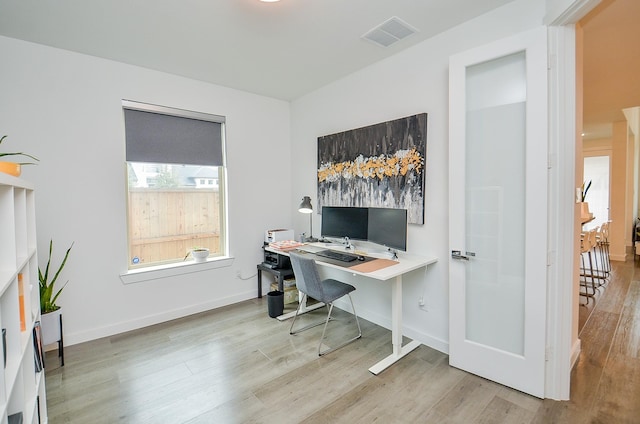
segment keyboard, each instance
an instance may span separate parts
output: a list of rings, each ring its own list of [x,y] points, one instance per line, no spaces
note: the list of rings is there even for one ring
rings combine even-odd
[[[315,252],[316,255],[344,262],[351,262],[357,260],[357,256],[352,255],[335,251],[333,250],[328,249]]]

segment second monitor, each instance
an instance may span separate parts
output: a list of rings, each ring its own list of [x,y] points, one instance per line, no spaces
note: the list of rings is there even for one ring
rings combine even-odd
[[[326,237],[342,238],[346,236],[350,239],[368,241],[393,249],[406,251],[407,231],[407,211],[403,209],[355,207],[337,207],[322,206],[322,217],[321,236]]]
[[[385,246],[391,249],[406,251],[407,237],[407,209],[377,208],[369,208],[368,221],[368,241]]]

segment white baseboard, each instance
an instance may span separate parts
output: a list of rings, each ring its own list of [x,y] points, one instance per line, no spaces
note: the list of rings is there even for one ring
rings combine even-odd
[[[189,306],[139,318],[81,332],[69,333],[65,332],[65,345],[68,346],[115,335],[180,318],[255,298],[255,290],[248,291],[223,298]],[[408,337],[443,353],[448,354],[449,342],[404,325],[403,334]],[[361,307],[357,307],[358,316],[380,326],[391,329],[391,317]],[[335,303],[336,307],[351,313],[351,306],[347,300],[342,299]],[[48,350],[55,349],[56,345],[51,345]]]
[[[256,297],[255,289],[223,298],[220,298],[198,304],[190,305],[183,308],[166,311],[156,314],[138,318],[130,321],[126,321],[103,327],[91,329],[87,331],[72,333],[65,332],[64,338],[65,346],[68,346],[105,337],[111,336],[129,331],[138,329],[199,313],[251,299]]]
[[[621,255],[610,255],[610,260],[614,261],[618,261],[625,262],[627,259],[627,255],[623,254]]]
[[[430,335],[405,326],[404,329],[404,335],[414,340],[420,341],[423,344],[429,347],[448,355],[449,353],[449,345],[448,341],[437,338]]]
[[[581,340],[577,339],[573,346],[572,345],[570,368],[573,368],[577,361],[581,352]]]
[[[414,340],[416,340],[425,345],[446,354],[449,353],[449,346],[448,341],[443,340],[405,325],[403,327],[403,335]],[[390,330],[391,328],[391,317],[386,315],[381,314],[375,311],[363,308],[361,305],[356,305],[356,309],[358,316],[380,326]],[[334,303],[334,306],[340,309],[352,313],[351,306],[347,299],[340,299]]]

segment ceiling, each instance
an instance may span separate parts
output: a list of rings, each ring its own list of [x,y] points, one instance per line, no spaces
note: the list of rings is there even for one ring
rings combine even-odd
[[[584,97],[583,104],[584,108],[583,127],[585,140],[611,137],[612,123],[625,120],[622,109],[640,106],[640,48],[638,44],[640,40],[640,0],[603,0],[600,4],[580,21],[584,31],[584,55],[583,72],[584,76],[583,91]]]
[[[119,0],[97,1],[69,0],[0,0],[0,35],[11,37],[126,63],[284,100],[292,100],[412,46],[445,30],[514,0],[285,0],[275,3],[266,3],[255,0]],[[600,4],[581,21],[584,32],[584,123],[585,139],[611,136],[611,122],[623,120],[622,108],[640,106],[640,50],[637,45],[640,35],[640,0],[602,0]],[[394,16],[400,18],[418,31],[387,48],[361,38],[366,32]]]
[[[447,29],[512,1],[506,0],[285,0],[275,3],[266,3],[255,0],[111,0],[97,1],[75,0],[0,0],[0,35],[11,37],[139,66],[285,100],[292,100],[418,43]],[[386,48],[360,38],[368,31],[395,15],[418,31]]]

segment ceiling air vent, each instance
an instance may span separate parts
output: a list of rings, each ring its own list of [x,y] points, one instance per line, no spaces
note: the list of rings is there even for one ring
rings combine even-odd
[[[384,47],[388,47],[398,41],[405,38],[414,33],[418,31],[417,30],[399,18],[394,16],[366,33],[361,37],[367,40]]]

